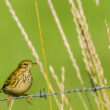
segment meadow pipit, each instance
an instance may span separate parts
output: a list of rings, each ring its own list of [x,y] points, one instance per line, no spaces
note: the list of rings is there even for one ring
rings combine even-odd
[[[0,91],[3,92],[8,95],[8,102],[12,101],[11,100],[12,95],[13,96],[17,96],[15,97],[19,96],[24,95],[25,92],[31,87],[32,83],[33,80],[32,75],[30,72],[31,69],[33,65],[38,64],[36,63],[32,63],[32,61],[28,60],[24,60],[20,62],[16,70],[11,73],[5,82],[3,86]]]

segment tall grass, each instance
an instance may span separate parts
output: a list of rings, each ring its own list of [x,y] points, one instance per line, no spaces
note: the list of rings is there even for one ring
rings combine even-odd
[[[88,70],[89,75],[91,78],[92,84],[91,82],[92,87],[95,85],[100,84],[98,85],[103,86],[107,84],[107,81],[105,77],[104,76],[103,68],[102,68],[100,60],[97,54],[93,43],[91,39],[91,36],[88,30],[88,25],[86,21],[86,18],[84,14],[82,6],[80,0],[77,0],[77,5],[78,3],[79,11],[76,7],[73,1],[71,0],[70,1],[70,3],[72,7],[72,13],[74,17],[74,20],[76,25],[76,29],[78,33],[79,42],[81,47],[84,61],[87,72]],[[99,98],[99,100],[102,100],[104,97],[104,101],[108,104],[107,109],[109,109],[110,105],[108,93],[105,90],[101,93],[103,93],[103,98],[101,95],[99,91],[97,94]],[[99,106],[99,102],[96,101],[98,106],[101,110],[105,109],[104,108],[102,102]]]
[[[70,6],[71,11],[73,16],[73,20],[75,24],[75,28],[77,32],[78,36],[79,44],[80,45],[84,63],[85,64],[85,68],[88,73],[90,79],[90,83],[92,87],[96,86],[98,85],[103,86],[107,85],[107,81],[104,75],[104,71],[94,45],[92,41],[90,32],[89,31],[88,24],[86,20],[86,17],[83,10],[82,4],[80,0],[76,0],[77,6],[75,4],[73,0],[69,0]],[[68,53],[68,57],[69,57],[72,63],[73,69],[75,69],[77,77],[80,82],[82,86],[82,88],[85,88],[84,79],[82,78],[79,66],[78,66],[76,58],[74,56],[74,52],[72,52],[72,50],[68,41],[67,42],[67,37],[64,32],[63,27],[62,27],[59,19],[56,12],[51,0],[48,0],[48,4],[52,13],[54,19],[60,33],[65,47]],[[21,23],[14,10],[12,7],[11,3],[7,0],[5,0],[5,2],[13,19],[20,30],[33,56],[38,64],[42,74],[44,77],[46,81],[47,79],[47,77],[45,73],[43,65],[39,58],[39,56],[29,37]],[[60,101],[55,95],[53,96],[57,106],[59,110],[64,110],[64,102],[66,105],[68,110],[73,110],[74,108],[69,100],[66,95],[63,94],[65,83],[64,83],[66,79],[65,74],[65,68],[63,67],[61,68],[62,74],[61,72],[61,77],[62,81],[60,83],[58,76],[56,75],[52,66],[49,67],[49,68],[53,78],[55,80],[56,84],[61,92],[62,92]],[[102,92],[95,92],[93,93],[94,99],[98,107],[98,110],[109,110],[110,108],[110,102],[108,92],[105,90],[100,91]],[[89,109],[84,99],[80,93],[78,95],[83,105],[85,110],[89,110]],[[107,30],[109,40],[110,42],[110,30],[108,24],[105,22]],[[49,80],[49,87],[51,92],[54,92],[54,88]],[[96,4],[99,5],[99,0],[95,0]],[[12,110],[12,109],[13,101],[10,107],[10,110]]]
[[[62,92],[64,88],[64,68],[62,68],[62,82],[61,84],[57,76],[54,71],[53,67],[51,66],[50,65],[50,70],[52,74],[53,79],[57,82],[56,83],[60,90]],[[67,106],[68,109],[69,107],[69,110],[72,110],[72,108],[67,97],[63,94],[61,95],[63,103],[65,100],[65,102]],[[61,104],[61,108],[59,109],[62,109],[62,102]]]

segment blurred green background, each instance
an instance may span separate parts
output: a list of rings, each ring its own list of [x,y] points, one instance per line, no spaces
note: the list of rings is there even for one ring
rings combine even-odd
[[[74,89],[81,89],[82,87],[78,79],[77,80],[76,72],[73,67],[68,55],[67,51],[65,47],[60,34],[49,7],[47,0],[38,0],[38,5],[41,25],[44,44],[46,58],[47,62],[48,72],[49,79],[55,91],[59,91],[59,89],[56,85],[55,81],[53,79],[49,70],[49,65],[52,65],[55,70],[55,72],[58,76],[59,80],[61,80],[61,67],[64,66],[65,68],[65,90]],[[0,88],[6,79],[9,75],[17,66],[20,61],[25,59],[29,59],[34,62],[35,60],[22,35],[11,15],[6,5],[4,0],[0,0]],[[93,42],[95,46],[100,59],[104,70],[104,74],[108,81],[108,86],[110,83],[109,71],[110,61],[110,51],[108,47],[109,42],[108,41],[105,24],[103,23],[105,18],[110,25],[110,0],[100,0],[99,6],[96,6],[94,0],[82,0],[82,3],[89,27],[89,31],[91,34]],[[68,41],[70,45],[76,59],[86,86],[87,88],[91,87],[87,72],[84,64],[82,58],[81,50],[79,45],[76,31],[74,22],[73,21],[73,17],[70,10],[71,8],[68,0],[52,0],[54,6],[60,20]],[[14,10],[15,10],[16,14],[19,18],[35,48],[39,55],[41,61],[43,62],[42,50],[38,28],[35,6],[34,0],[10,0]],[[25,110],[23,109],[30,110],[49,110],[49,101],[47,97],[46,101],[44,98],[32,98],[31,103],[33,105],[28,104],[25,99],[20,100],[16,100],[13,106],[13,110]],[[38,93],[45,88],[47,93],[47,86],[43,76],[38,66],[34,66],[32,70],[33,80],[34,78],[33,84],[31,88],[28,92],[30,94],[34,94]],[[73,93],[66,95],[70,100],[73,110],[84,110],[83,105],[79,98],[78,93]],[[94,110],[97,110],[97,106],[92,96],[92,92],[87,92]],[[0,110],[8,110],[9,106],[7,105],[7,101],[0,101]],[[89,110],[91,110],[87,99],[85,93],[81,93],[81,94],[85,101],[87,105]],[[52,96],[53,110],[58,110],[58,108]],[[8,97],[5,95],[0,93],[0,98]],[[64,109],[67,110],[66,104]],[[59,102],[60,100],[60,96],[58,96]]]

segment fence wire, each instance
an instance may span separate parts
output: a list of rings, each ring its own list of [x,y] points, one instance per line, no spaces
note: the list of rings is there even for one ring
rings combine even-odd
[[[71,90],[66,90],[63,92],[58,92],[50,93],[51,96],[55,95],[59,95],[64,94],[78,92],[82,92],[95,91],[93,92],[100,90],[101,91],[103,89],[109,89],[110,87],[110,86],[105,86],[101,87],[97,86],[98,87],[90,88],[81,89]],[[44,88],[42,93],[40,89],[40,93],[33,95],[30,96],[32,97],[42,97],[46,99],[47,95],[48,96],[50,95],[47,93],[45,93],[45,89]],[[21,96],[17,97],[12,97],[12,99],[21,99],[28,98],[28,96]],[[0,101],[4,101],[9,99],[7,98],[4,98],[0,99]]]

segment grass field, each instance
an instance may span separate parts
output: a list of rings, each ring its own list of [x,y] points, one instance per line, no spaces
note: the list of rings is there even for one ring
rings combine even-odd
[[[46,59],[47,63],[47,67],[48,77],[55,91],[60,91],[53,78],[49,69],[50,64],[54,68],[55,72],[61,82],[61,67],[65,67],[65,81],[64,85],[66,90],[73,89],[81,89],[83,88],[77,76],[76,71],[73,67],[72,62],[69,57],[67,50],[65,47],[60,33],[53,16],[49,7],[48,0],[37,0],[38,4],[39,13],[42,32],[44,46]],[[9,75],[17,66],[20,61],[25,59],[29,59],[34,62],[36,61],[32,54],[32,53],[27,44],[21,32],[16,23],[13,19],[5,2],[5,0],[0,0],[0,58],[0,88],[6,79]],[[93,0],[81,0],[82,4],[85,15],[87,20],[89,31],[91,35],[91,38],[95,47],[100,60],[104,71],[104,75],[107,80],[107,85],[110,85],[110,79],[109,75],[110,71],[110,49],[108,48],[109,44],[108,36],[106,31],[106,27],[104,22],[105,18],[107,22],[110,26],[110,11],[109,13],[110,7],[110,1],[100,0],[98,7]],[[81,50],[78,39],[78,35],[76,31],[76,28],[71,11],[71,7],[68,0],[52,0],[55,9],[69,44],[73,54],[76,60],[76,62],[80,70],[81,75],[84,81],[86,89],[91,87],[90,80],[88,76],[88,72],[86,71]],[[40,60],[43,65],[43,57],[41,44],[37,18],[36,13],[35,4],[35,0],[10,0],[10,1],[15,12],[20,21],[28,35],[39,56]],[[25,110],[23,109],[30,110],[50,110],[49,102],[49,98],[46,99],[42,98],[31,98],[31,105],[26,102],[27,99],[15,100],[12,110]],[[32,94],[40,93],[40,90],[44,90],[42,89],[45,88],[47,94],[48,90],[47,85],[45,80],[40,70],[40,66],[34,66],[31,71],[33,76],[33,85],[27,93]],[[84,106],[79,97],[79,93],[72,93],[66,95],[70,103],[73,110],[85,110]],[[88,110],[92,110],[91,109],[90,103],[94,110],[99,110],[93,96],[93,92],[88,92],[87,94],[83,93],[80,93],[87,106]],[[7,101],[0,101],[0,110],[9,110],[9,106],[7,105]],[[53,97],[52,97],[52,106],[53,110],[57,110],[59,109]],[[7,97],[5,94],[0,94],[0,99]],[[64,110],[69,110],[65,103],[64,105]],[[61,102],[60,94],[58,97],[59,103]],[[86,95],[88,95],[90,101],[88,102]],[[74,0],[77,7],[78,7],[76,1]],[[104,108],[108,110],[105,106]]]

